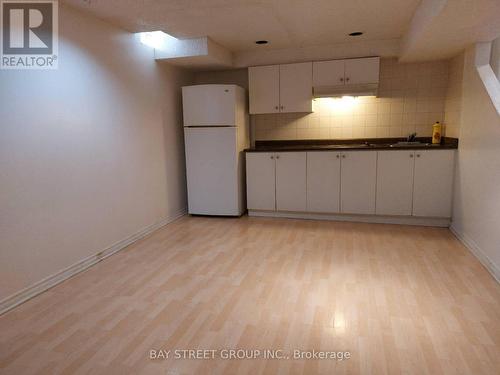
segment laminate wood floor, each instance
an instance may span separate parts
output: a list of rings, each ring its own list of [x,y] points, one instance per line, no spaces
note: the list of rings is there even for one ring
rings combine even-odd
[[[381,374],[500,374],[500,287],[474,257],[445,229],[388,225],[254,218],[228,219],[224,218],[184,217],[86,271],[72,278],[0,317],[0,374],[31,374]],[[290,359],[205,360],[201,359],[148,359],[151,350],[211,349],[284,350],[277,355],[292,355]],[[342,361],[329,359],[293,359],[294,350],[349,352],[351,357]],[[220,357],[230,352],[217,352]]]

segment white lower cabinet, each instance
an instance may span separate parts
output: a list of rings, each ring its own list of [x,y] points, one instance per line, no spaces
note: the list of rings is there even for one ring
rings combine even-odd
[[[340,210],[340,190],[341,152],[320,151],[316,152],[307,152],[307,212],[330,213],[338,213]]]
[[[352,151],[348,152],[342,152],[341,159],[341,212],[351,214],[375,214],[377,153],[376,151]]]
[[[415,152],[415,166],[413,190],[413,216],[451,218],[453,178],[454,174],[455,154],[455,150],[419,150]]]
[[[247,207],[251,210],[306,211],[306,152],[284,152],[278,153],[256,152],[257,153],[246,153],[247,193]]]
[[[451,217],[451,209],[455,150],[407,150],[405,151],[380,151],[378,156],[377,175],[377,190],[376,213],[382,215],[397,215],[425,217],[447,218]]]
[[[403,215],[408,216],[412,214],[412,205],[413,183],[415,152],[411,150],[405,151],[378,151],[377,172],[376,209],[376,214],[381,215]]]
[[[279,153],[255,152],[246,154],[247,186],[247,205],[249,210],[342,214],[355,214],[433,218],[446,219],[451,217],[451,206],[455,150],[396,150],[392,151],[345,151],[277,152]]]
[[[306,152],[284,152],[275,154],[276,168],[276,209],[279,211],[306,211]]]
[[[275,186],[276,176],[275,153],[259,152],[254,153],[246,153],[246,167],[247,203],[247,209],[264,210],[275,210],[276,206],[275,199]]]

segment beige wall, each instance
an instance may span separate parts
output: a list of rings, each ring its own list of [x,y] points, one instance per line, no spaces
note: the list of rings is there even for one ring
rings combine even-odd
[[[500,37],[497,38],[497,39],[492,42],[492,49],[491,53],[490,64],[498,80],[500,80]]]
[[[235,84],[248,90],[248,69],[244,68],[242,69],[222,70],[218,71],[198,72],[194,73],[194,82],[197,84]]]
[[[60,40],[59,69],[54,71],[0,71],[0,300],[133,234],[148,226],[179,214],[186,206],[180,86],[190,81],[190,76],[178,69],[155,63],[152,50],[140,44],[134,35],[77,12],[65,6],[60,6]]]
[[[317,99],[313,102],[314,112],[310,114],[276,114],[255,116],[255,140],[296,139],[331,139],[397,137],[406,136],[416,131],[419,136],[431,136],[432,124],[436,121],[443,121],[445,96],[447,84],[448,61],[412,64],[400,64],[394,59],[381,59],[379,94],[377,98],[373,97],[360,97],[350,101],[339,99]]]
[[[462,93],[462,117],[461,124],[454,197],[454,207],[452,227],[469,245],[496,274],[500,277],[500,233],[499,229],[500,217],[500,117],[491,101],[474,65],[475,53],[476,48],[472,47],[465,52]]]
[[[451,137],[459,138],[461,123],[461,115],[463,94],[462,93],[464,62],[464,57],[462,53],[451,60],[450,63],[447,91],[445,105],[445,117],[444,121],[445,127],[445,135]]]

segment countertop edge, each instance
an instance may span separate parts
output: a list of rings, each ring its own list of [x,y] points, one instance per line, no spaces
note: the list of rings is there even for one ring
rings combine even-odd
[[[256,141],[260,144],[255,147],[245,149],[244,152],[252,153],[255,152],[294,152],[317,151],[363,151],[386,150],[394,151],[403,150],[441,150],[458,149],[458,139],[454,138],[446,138],[444,143],[438,145],[404,146],[392,147],[388,144],[398,142],[404,140],[400,138],[385,138],[383,139],[366,139],[344,140],[314,140],[308,141],[304,140],[280,141]],[[430,138],[420,138],[421,143],[430,143]],[[360,143],[370,143],[370,146],[359,146]],[[352,143],[352,148],[348,145]]]

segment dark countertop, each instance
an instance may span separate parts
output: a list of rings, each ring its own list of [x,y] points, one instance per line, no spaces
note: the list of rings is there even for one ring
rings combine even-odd
[[[340,150],[415,150],[430,149],[434,150],[447,149],[458,149],[458,139],[447,137],[443,139],[442,144],[438,145],[431,145],[431,137],[419,137],[415,140],[422,142],[422,145],[400,146],[395,147],[390,145],[395,143],[406,141],[406,138],[371,138],[349,139],[336,140],[334,139],[308,140],[286,140],[256,141],[255,147],[248,148],[244,152],[274,152],[297,151],[317,151]]]

